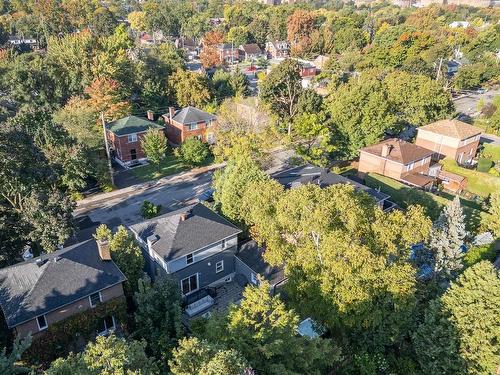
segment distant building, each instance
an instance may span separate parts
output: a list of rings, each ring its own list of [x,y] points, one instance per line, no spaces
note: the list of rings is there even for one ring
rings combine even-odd
[[[198,54],[198,45],[194,39],[185,37],[180,37],[182,38],[177,38],[174,43],[175,47],[185,51],[189,54]]]
[[[455,21],[449,24],[450,29],[451,28],[468,28],[470,25],[470,23],[466,21]]]
[[[417,0],[415,5],[422,6],[428,6],[433,4],[446,5],[461,5],[477,7],[487,7],[494,6],[498,5],[496,1],[492,0]]]
[[[165,127],[154,122],[152,113],[148,112],[149,119],[133,116],[129,116],[106,124],[106,134],[111,153],[114,159],[123,166],[127,167],[138,163],[145,162],[147,158],[141,146],[141,140],[149,130],[156,129],[164,131]]]
[[[279,58],[285,58],[289,56],[290,51],[290,47],[287,41],[274,41],[270,42],[266,42],[266,51],[269,57],[274,59]]]
[[[236,48],[231,44],[220,44],[216,46],[216,50],[218,54],[219,58],[219,60],[227,64],[233,64],[238,62],[239,60],[239,53],[238,48]]]
[[[0,270],[0,306],[4,314],[8,328],[13,330],[15,336],[24,337],[31,333],[34,339],[41,338],[52,325],[94,308],[98,305],[106,303],[117,298],[124,298],[123,284],[127,279],[111,259],[109,245],[105,242],[98,243],[94,240],[88,240],[77,244]],[[96,334],[104,334],[116,328],[119,323],[114,315],[104,315],[99,325],[100,329]]]
[[[166,125],[166,132],[168,140],[172,143],[178,145],[180,144],[190,137],[196,137],[204,142],[211,143],[215,143],[215,136],[216,116],[191,106],[189,106],[177,111],[172,107],[169,108],[169,113],[162,115]]]
[[[249,60],[252,61],[265,57],[265,55],[258,45],[255,43],[251,43],[253,44],[248,44],[240,45],[239,47],[239,51],[241,59],[247,61]]]

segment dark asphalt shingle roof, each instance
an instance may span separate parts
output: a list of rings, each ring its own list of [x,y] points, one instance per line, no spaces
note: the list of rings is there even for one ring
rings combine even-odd
[[[247,54],[261,54],[262,52],[262,51],[259,46],[255,43],[250,43],[252,44],[245,44],[240,46],[241,49]]]
[[[164,127],[156,123],[140,117],[134,116],[128,116],[106,124],[106,128],[113,133],[119,136],[142,132],[155,128],[157,129],[161,129]]]
[[[265,261],[263,255],[265,250],[254,241],[250,241],[241,245],[236,256],[251,269],[256,273],[262,276],[269,281],[271,285],[274,285],[285,279],[284,270],[282,267],[273,267]]]
[[[102,261],[99,256],[96,242],[92,239],[43,256],[8,267],[0,269],[0,305],[4,313],[8,326],[12,327],[46,313],[86,297],[91,294],[125,281],[127,279],[113,261]],[[41,266],[37,265],[37,258],[45,261]]]
[[[343,176],[330,172],[326,169],[308,164],[281,172],[276,173],[271,176],[273,178],[286,188],[291,188],[310,183],[316,184],[323,188],[324,187],[339,184],[348,184],[353,186],[356,190],[365,192],[374,198],[378,202],[390,198],[390,196]]]
[[[166,261],[172,260],[213,244],[233,235],[240,234],[241,230],[219,215],[200,203],[198,203],[137,224],[131,225],[130,229],[140,237],[146,243],[149,236],[156,236],[157,241],[152,244],[152,249]],[[183,221],[182,218],[186,214],[188,215]]]
[[[184,125],[205,121],[209,121],[216,120],[216,116],[192,106],[188,106],[176,112],[173,117],[173,120]]]

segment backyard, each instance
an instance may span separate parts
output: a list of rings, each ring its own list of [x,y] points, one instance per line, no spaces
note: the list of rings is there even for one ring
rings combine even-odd
[[[433,220],[437,219],[443,207],[453,200],[454,196],[446,193],[441,193],[438,195],[410,187],[390,178],[373,173],[369,173],[365,178],[365,185],[376,189],[380,188],[380,191],[390,195],[393,201],[403,208],[413,204],[418,204],[426,208],[428,214]],[[481,205],[475,202],[460,198],[467,221],[467,228],[477,228],[480,219]]]

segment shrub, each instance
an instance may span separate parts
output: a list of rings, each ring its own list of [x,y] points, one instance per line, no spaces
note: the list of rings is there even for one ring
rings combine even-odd
[[[493,164],[491,160],[483,158],[480,158],[478,161],[477,167],[477,171],[486,173],[489,171]]]
[[[209,150],[207,145],[200,140],[196,138],[192,137],[183,142],[179,149],[176,151],[176,155],[181,158],[184,163],[190,166],[200,165],[205,161],[209,154]]]
[[[146,200],[147,201],[144,201],[141,209],[141,213],[142,217],[148,219],[152,218],[156,216],[160,213],[161,207],[161,205],[155,205],[155,204],[151,202]]]
[[[494,261],[496,256],[496,241],[491,244],[471,247],[467,252],[464,257],[464,262],[467,267],[471,266],[483,260]]]

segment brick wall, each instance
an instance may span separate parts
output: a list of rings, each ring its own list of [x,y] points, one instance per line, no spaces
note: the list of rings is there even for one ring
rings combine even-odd
[[[78,313],[82,312],[91,308],[89,298],[87,297],[81,299],[52,312],[46,314],[46,321],[49,326],[54,323],[58,322]],[[36,318],[25,323],[18,325],[15,329],[15,334],[24,337],[30,332],[32,333],[34,338],[43,334],[45,332],[39,330]],[[101,297],[103,303],[117,297],[123,296],[123,287],[121,283],[101,291]]]
[[[136,160],[146,158],[146,156],[141,146],[141,139],[143,139],[147,132],[143,132],[137,133],[137,140],[134,142],[128,142],[128,135],[118,136],[111,132],[107,131],[109,145],[114,151],[114,156],[126,163],[132,161],[131,150],[135,149],[136,155]]]
[[[166,128],[167,130],[167,137],[171,143],[178,145],[185,141],[187,139],[191,137],[198,137],[204,142],[210,142],[210,134],[214,135],[215,131],[216,123],[211,121],[211,126],[207,126],[206,122],[201,122],[197,123],[197,130],[189,130],[189,125],[184,125],[175,121],[171,121],[166,115],[164,118],[167,124]]]
[[[362,174],[370,172],[374,172],[397,180],[401,180],[402,176],[412,173],[419,173],[428,174],[429,168],[432,159],[429,157],[414,162],[412,170],[407,171],[407,165],[405,165],[364,152],[360,152],[360,157],[358,171]]]

